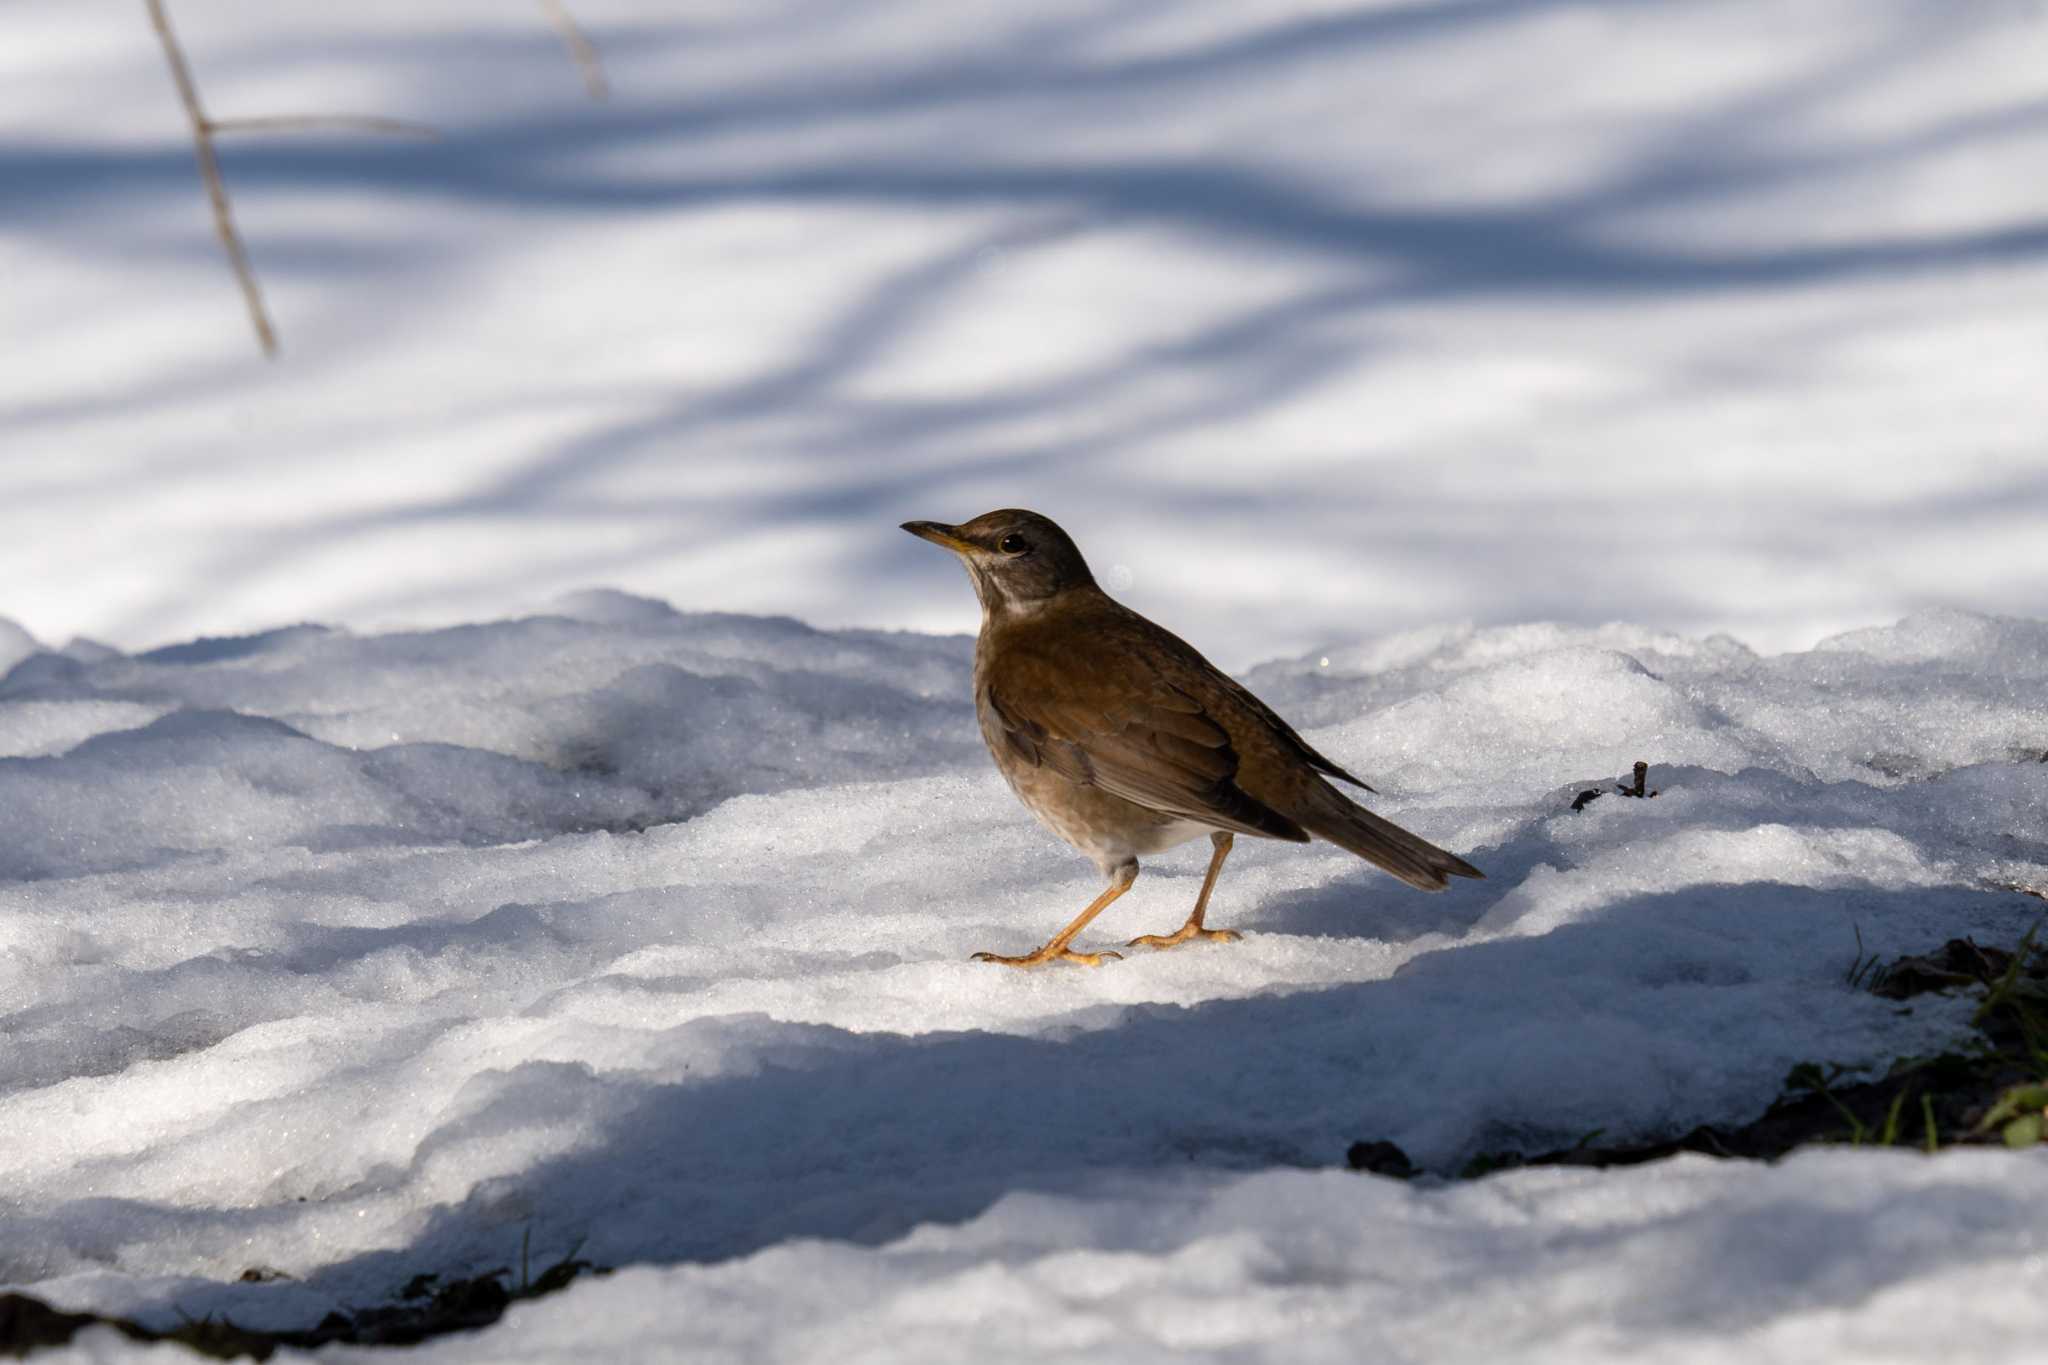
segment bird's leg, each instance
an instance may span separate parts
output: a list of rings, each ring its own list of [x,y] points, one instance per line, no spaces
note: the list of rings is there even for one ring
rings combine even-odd
[[[1068,960],[1095,967],[1105,960],[1120,960],[1121,954],[1115,952],[1083,953],[1070,950],[1068,945],[1090,921],[1132,886],[1138,873],[1138,863],[1133,859],[1117,867],[1112,874],[1110,885],[1077,917],[1040,949],[1025,956],[1007,956],[986,952],[973,953],[973,960],[1019,967],[1030,967],[1057,960]]]
[[[1127,946],[1145,945],[1160,948],[1169,948],[1194,939],[1228,942],[1237,940],[1242,936],[1232,931],[1203,928],[1203,921],[1208,901],[1222,866],[1233,845],[1233,835],[1225,830],[1212,833],[1213,855],[1194,908],[1187,922],[1172,935],[1145,935],[1132,940]]]

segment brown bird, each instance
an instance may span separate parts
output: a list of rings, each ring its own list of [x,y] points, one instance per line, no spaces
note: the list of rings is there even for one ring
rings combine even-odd
[[[1307,843],[1313,835],[1339,845],[1421,890],[1442,890],[1448,876],[1483,877],[1473,866],[1352,802],[1325,778],[1373,789],[1316,751],[1266,705],[1176,636],[1113,600],[1097,585],[1076,545],[1053,521],[1029,511],[1006,508],[956,526],[913,520],[901,528],[956,553],[967,568],[983,610],[974,668],[975,703],[983,737],[1006,781],[1043,824],[1092,859],[1109,881],[1106,890],[1042,948],[1020,957],[977,952],[975,959],[1026,968],[1062,958],[1092,966],[1121,954],[1076,952],[1069,945],[1090,921],[1134,883],[1140,857],[1207,834],[1215,850],[1189,920],[1173,934],[1142,936],[1129,942],[1165,948],[1197,939],[1232,941],[1240,935],[1204,926],[1204,911],[1236,833]]]

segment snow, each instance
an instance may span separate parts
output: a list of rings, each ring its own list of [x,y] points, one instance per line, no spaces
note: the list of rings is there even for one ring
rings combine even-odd
[[[222,166],[284,341],[282,361],[259,360],[211,233],[181,115],[142,17],[116,7],[22,0],[9,7],[0,245],[16,359],[0,375],[11,459],[0,465],[0,610],[52,642],[82,634],[132,649],[310,619],[364,628],[500,620],[597,583],[699,609],[794,615],[814,624],[968,629],[972,605],[894,525],[1023,504],[1055,516],[1151,614],[1205,624],[1204,648],[1233,668],[1334,641],[1445,622],[1634,621],[1779,651],[1935,606],[2032,615],[2048,572],[2040,374],[2048,280],[2040,85],[2048,28],[2032,4],[1873,0],[1770,4],[1201,0],[1172,6],[1068,0],[1017,7],[573,0],[607,62],[615,99],[592,104],[535,7],[480,1],[172,7],[204,96],[219,117],[361,111],[433,124],[437,140],[310,132],[225,139]]]
[[[1802,1060],[1871,1069],[1959,1038],[1969,1001],[1886,1002],[1844,981],[1855,954],[1920,951],[1956,934],[2015,939],[2040,905],[1995,883],[2048,881],[2048,709],[2048,622],[1937,613],[1779,656],[1627,627],[1447,628],[1266,664],[1253,675],[1335,760],[1384,784],[1377,808],[1479,863],[1489,879],[1423,897],[1332,849],[1241,841],[1210,912],[1244,942],[1138,954],[1100,969],[1007,973],[967,957],[1038,943],[1098,889],[1092,868],[1030,823],[981,755],[966,697],[967,639],[813,629],[597,593],[548,616],[398,635],[305,627],[88,659],[34,653],[0,683],[0,716],[28,706],[44,733],[97,731],[60,752],[0,760],[0,793],[15,828],[0,894],[8,1042],[0,1074],[1,1203],[10,1213],[0,1276],[67,1307],[291,1326],[390,1299],[409,1278],[577,1254],[626,1271],[533,1306],[448,1354],[565,1359],[596,1335],[620,1352],[826,1358],[907,1335],[944,1357],[990,1338],[1081,1359],[1186,1349],[1433,1351],[1456,1322],[1440,1286],[1478,1280],[1524,1303],[1498,1340],[1605,1359],[1753,1319],[1764,1341],[1863,1341],[1880,1287],[1908,1306],[1965,1258],[1984,1259],[1986,1294],[2038,1286],[2038,1240],[2013,1210],[2046,1174],[2031,1156],[1816,1153],[1774,1170],[1680,1162],[1607,1176],[1534,1171],[1410,1190],[1332,1170],[1354,1139],[1390,1139],[1440,1175],[1481,1151],[1648,1138],[1761,1113]],[[1084,941],[1112,942],[1179,922],[1204,862],[1187,850],[1159,858]],[[1570,804],[1643,756],[1659,796]],[[1761,1236],[1801,1263],[1798,1293],[1731,1248]],[[1718,1268],[1653,1309],[1643,1285],[1701,1257]],[[288,1272],[284,1286],[235,1282],[252,1265]]]
[[[221,161],[286,350],[259,360],[212,234],[182,118],[139,9],[21,0],[0,46],[0,330],[0,1015],[0,1286],[164,1325],[209,1313],[276,1327],[389,1301],[409,1279],[578,1255],[618,1269],[420,1354],[479,1359],[1037,1359],[2024,1360],[2043,1338],[2039,1155],[1811,1150],[1776,1166],[1685,1160],[1448,1180],[1476,1152],[1646,1138],[1760,1113],[1799,1061],[1872,1070],[1955,1039],[1969,1001],[1880,1001],[1844,980],[1851,960],[2023,934],[2048,883],[2048,463],[2043,462],[2048,20],[2031,4],[1279,0],[966,6],[569,0],[605,56],[615,98],[593,105],[537,9],[485,1],[170,7],[215,117],[358,111],[433,123],[437,139],[240,134]],[[1120,598],[1185,634],[1381,791],[1374,808],[1480,864],[1488,879],[1424,897],[1331,849],[1239,841],[1210,914],[1245,940],[1024,975],[966,960],[1038,945],[1100,889],[1086,862],[1033,826],[986,763],[968,701],[973,603],[956,570],[894,526],[1009,505],[1054,515]],[[1204,867],[1199,846],[1155,859],[1082,946],[1177,926]],[[1428,1171],[1412,1186],[1335,1169],[1355,1139],[1395,1140]],[[57,1358],[171,1357],[95,1331]],[[1612,792],[1641,758],[1655,799]]]
[[[1429,1193],[1344,1174],[1290,1172],[1173,1182],[1133,1179],[1076,1197],[1015,1194],[961,1226],[926,1228],[878,1250],[802,1241],[718,1267],[628,1271],[575,1289],[578,1308],[515,1307],[503,1331],[428,1347],[431,1361],[560,1360],[587,1348],[590,1323],[606,1321],[613,1346],[633,1359],[686,1361],[955,1359],[971,1333],[975,1358],[994,1361],[1228,1359],[1347,1360],[1722,1361],[1738,1340],[1745,1359],[1792,1362],[1826,1359],[1983,1361],[2022,1358],[2038,1349],[2038,1294],[2048,1283],[2032,1201],[2048,1193],[2048,1169],[1981,1154],[1931,1163],[1849,1152],[1748,1171],[1689,1156],[1655,1172],[1542,1172]],[[1855,1228],[1882,1226],[1881,1245],[1858,1244]],[[760,1350],[761,1321],[779,1324],[773,1348]],[[1985,1306],[1963,1326],[1956,1311],[1963,1300]]]

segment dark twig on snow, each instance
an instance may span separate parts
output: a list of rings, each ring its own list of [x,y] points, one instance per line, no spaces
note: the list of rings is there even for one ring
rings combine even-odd
[[[1637,761],[1633,766],[1633,785],[1617,785],[1616,790],[1623,795],[1636,798],[1656,797],[1660,792],[1652,790],[1645,791],[1647,774],[1649,766],[1645,761]]]

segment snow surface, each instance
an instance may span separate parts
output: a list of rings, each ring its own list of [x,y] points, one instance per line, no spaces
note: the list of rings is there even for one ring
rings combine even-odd
[[[1961,1002],[1893,1006],[1846,988],[1850,959],[2023,931],[2040,903],[1987,886],[2048,877],[2047,537],[2047,13],[2027,0],[1359,0],[1055,0],[1016,7],[812,0],[569,0],[605,55],[615,98],[592,105],[536,7],[481,0],[171,6],[215,117],[369,112],[435,124],[435,141],[244,133],[221,157],[286,353],[259,361],[213,238],[182,119],[140,7],[15,0],[0,45],[0,436],[0,1279],[67,1306],[289,1326],[390,1297],[408,1279],[578,1253],[622,1269],[422,1353],[487,1358],[1255,1358],[2030,1359],[2044,1336],[2038,1158],[1814,1152],[1777,1168],[1696,1163],[1407,1187],[1330,1170],[1355,1138],[1392,1138],[1439,1174],[1480,1150],[1654,1134],[1760,1111],[1797,1060],[1877,1066],[1953,1035]],[[893,526],[1009,504],[1057,516],[1117,594],[1186,634],[1382,788],[1379,809],[1478,861],[1490,879],[1425,898],[1328,849],[1239,843],[1214,909],[1246,941],[1021,977],[965,960],[1036,945],[1097,890],[1087,864],[1034,828],[986,766],[967,703],[968,641],[974,611],[956,571]],[[1090,943],[1177,925],[1202,871],[1190,849],[1154,861]],[[1660,796],[1568,807],[1645,758]],[[71,1355],[151,1355],[100,1332]]]
[[[409,1278],[578,1255],[627,1270],[521,1310],[478,1338],[429,1347],[452,1358],[586,1359],[593,1347],[680,1359],[960,1358],[964,1350],[1121,1360],[1197,1350],[1262,1358],[1458,1358],[1539,1345],[1556,1359],[1690,1358],[1732,1332],[1786,1359],[1909,1351],[1934,1330],[1924,1305],[1965,1290],[1987,1315],[1964,1346],[1994,1360],[2041,1327],[2040,1159],[1817,1152],[1778,1169],[1681,1161],[1619,1174],[1529,1172],[1413,1189],[1333,1170],[1352,1140],[1389,1138],[1439,1174],[1483,1150],[1650,1137],[1760,1113],[1797,1061],[1880,1067],[1958,1036],[1968,1001],[1885,1002],[1845,983],[1853,956],[1924,950],[1958,933],[2015,939],[2041,907],[1996,882],[2048,883],[2048,622],[1937,612],[1784,656],[1629,627],[1437,628],[1263,665],[1251,680],[1335,759],[1381,785],[1377,808],[1478,862],[1489,879],[1425,897],[1330,848],[1241,841],[1211,910],[1243,943],[1141,953],[1101,968],[1012,973],[967,958],[1037,944],[1098,889],[1092,868],[1031,823],[986,763],[967,703],[967,638],[814,630],[786,620],[691,615],[620,594],[584,593],[550,616],[386,636],[304,626],[135,654],[33,652],[0,680],[0,802],[11,828],[1,883],[0,1283],[156,1322],[216,1311],[249,1325],[308,1325],[332,1309],[387,1302]],[[1185,849],[1159,859],[1083,941],[1109,943],[1179,923],[1204,861]],[[1657,798],[1570,802],[1649,758]],[[101,1335],[79,1353],[132,1351]],[[236,1284],[256,1266],[292,1279]]]
[[[12,0],[0,54],[0,257],[10,361],[0,369],[0,610],[53,642],[81,633],[131,649],[303,620],[437,625],[527,613],[560,592],[606,583],[698,609],[794,614],[815,624],[969,629],[972,606],[895,523],[1029,505],[1060,519],[1149,613],[1202,624],[1209,653],[1235,668],[1337,639],[1442,621],[1631,620],[1783,650],[1931,606],[2038,615],[2047,519],[2048,16],[2034,0],[1039,0],[1009,7],[906,0],[570,0],[608,62],[614,100],[591,104],[535,5],[492,0],[171,5],[203,93],[219,117],[362,111],[434,124],[436,141],[331,132],[227,138],[222,164],[286,349],[260,361],[212,233],[181,114],[138,6]]]
[[[575,1308],[516,1307],[504,1330],[421,1352],[436,1362],[584,1359],[591,1323],[605,1321],[607,1343],[634,1359],[684,1361],[1110,1360],[1521,1361],[1954,1361],[2037,1359],[2047,1270],[2038,1218],[2048,1167],[1978,1154],[1930,1164],[1872,1154],[1804,1155],[1763,1172],[1687,1157],[1655,1171],[1533,1173],[1428,1193],[1336,1173],[1120,1182],[1077,1199],[1016,1194],[959,1228],[926,1228],[876,1251],[805,1241],[715,1269],[637,1270],[578,1289]],[[770,1346],[761,1345],[761,1322],[777,1324]],[[389,1358],[344,1350],[341,1359]]]

